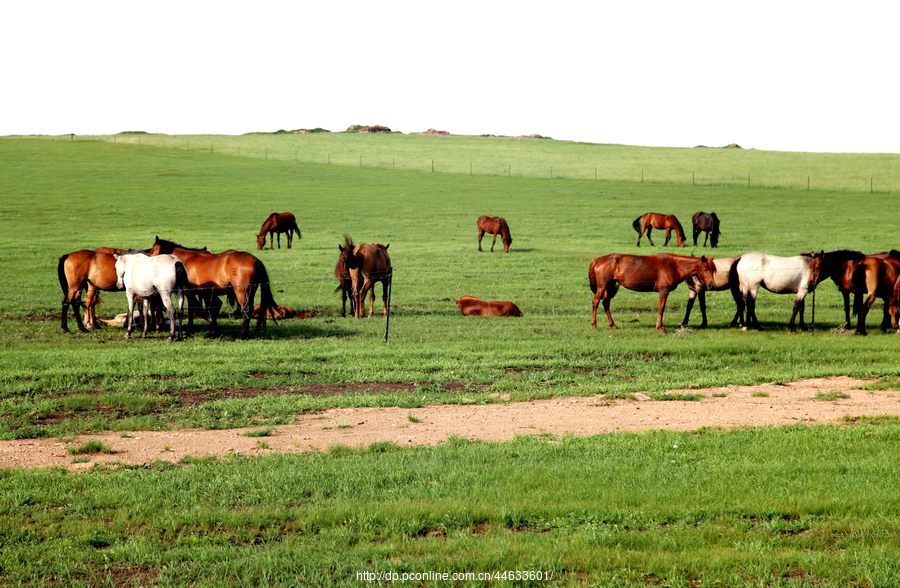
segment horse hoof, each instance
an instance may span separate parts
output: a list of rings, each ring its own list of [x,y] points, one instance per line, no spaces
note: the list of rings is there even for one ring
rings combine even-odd
[[[744,331],[746,331],[749,329],[745,326],[740,328],[742,329],[740,330]]]

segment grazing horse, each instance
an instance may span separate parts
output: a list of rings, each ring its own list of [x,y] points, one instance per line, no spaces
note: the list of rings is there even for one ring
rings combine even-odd
[[[628,289],[640,292],[659,292],[658,314],[656,328],[661,332],[666,332],[662,322],[668,293],[675,290],[678,284],[693,276],[697,276],[707,289],[713,289],[715,284],[714,275],[716,269],[712,258],[665,254],[646,256],[613,253],[593,260],[590,264],[588,274],[590,287],[594,294],[591,327],[597,329],[597,308],[602,299],[610,328],[617,329],[610,312],[610,301],[615,295],[620,285]]]
[[[843,297],[844,305],[845,321],[842,327],[849,328],[851,324],[851,313],[850,296],[854,289],[854,273],[859,263],[867,256],[863,252],[848,250],[840,250],[825,253],[822,260],[819,278],[820,283],[830,277]],[[872,257],[884,258],[890,254],[886,252],[872,254]]]
[[[876,298],[882,298],[885,303],[885,312],[882,323],[882,330],[887,330],[892,322],[890,318],[890,299],[893,295],[895,283],[900,275],[900,251],[892,250],[887,254],[867,256],[859,262],[853,274],[854,292],[854,310],[857,316],[857,334],[867,335],[865,322],[867,315]]]
[[[681,225],[677,218],[673,215],[654,213],[646,213],[633,221],[633,228],[640,234],[636,246],[640,246],[641,239],[645,231],[652,247],[654,244],[651,238],[651,233],[653,228],[660,229],[665,229],[666,235],[664,246],[666,247],[671,237],[671,232],[674,230],[676,234],[678,246],[684,248],[686,239],[685,234]]]
[[[900,278],[899,276],[894,285],[893,293],[888,303],[888,312],[891,319],[891,323],[893,327],[898,329],[896,334],[900,334]]]
[[[295,217],[292,213],[287,212],[283,213],[271,213],[261,227],[260,233],[257,236],[258,251],[264,248],[266,237],[268,234],[270,241],[270,250],[274,249],[274,242],[277,237],[278,249],[280,249],[280,233],[286,233],[287,237],[287,249],[291,248],[293,233],[296,232],[298,240],[303,237],[297,225]]]
[[[357,318],[364,318],[364,301],[366,294],[370,293],[370,307],[369,316],[373,316],[375,295],[374,288],[375,282],[381,282],[383,291],[384,315],[388,315],[388,301],[392,278],[392,270],[390,258],[387,252],[389,245],[363,243],[355,246],[352,239],[349,235],[344,235],[344,245],[338,245],[344,263],[349,272],[353,289],[355,312]]]
[[[478,235],[478,250],[482,252],[481,242],[485,233],[490,233],[494,235],[491,248],[492,253],[498,235],[500,235],[504,248],[504,252],[508,253],[510,245],[512,241],[510,230],[506,220],[502,217],[497,217],[481,216],[477,219]]]
[[[685,316],[680,326],[687,327],[691,311],[696,299],[698,299],[702,316],[702,322],[699,328],[705,328],[707,324],[705,294],[707,290],[717,291],[730,290],[737,308],[735,315],[729,327],[734,327],[743,322],[743,303],[737,283],[737,278],[735,270],[735,265],[741,256],[715,259],[714,264],[715,268],[713,288],[708,289],[697,276],[693,276],[685,281],[689,289],[689,296]]]
[[[809,291],[814,291],[819,278],[824,252],[798,255],[791,257],[781,257],[759,252],[751,252],[741,256],[736,267],[739,287],[746,311],[746,321],[743,326],[743,331],[755,325],[758,330],[762,330],[756,315],[756,300],[760,286],[776,294],[797,293],[790,321],[790,331],[796,334],[795,319],[799,313],[800,328],[805,329],[804,316],[805,298]]]
[[[697,247],[698,237],[701,232],[705,232],[704,248],[710,241],[710,247],[715,248],[718,246],[718,241],[720,233],[720,223],[717,215],[714,213],[697,212],[692,216],[693,233],[693,244]]]
[[[248,336],[250,322],[254,312],[254,298],[258,288],[260,292],[260,304],[264,311],[258,313],[256,331],[265,326],[269,310],[276,306],[271,289],[268,275],[265,267],[261,261],[250,253],[230,250],[215,255],[205,249],[187,248],[173,242],[157,238],[150,251],[150,255],[173,254],[183,261],[186,268],[190,286],[206,305],[210,324],[209,333],[214,336],[219,334],[217,318],[222,306],[219,296],[223,294],[234,298],[239,306],[243,320],[240,335],[241,340]]]
[[[341,316],[346,317],[346,309],[348,298],[350,303],[350,310],[351,316],[356,316],[355,305],[355,301],[353,295],[353,284],[349,270],[346,265],[346,258],[342,253],[339,257],[336,263],[334,273],[339,282],[339,284],[334,292],[340,291],[342,295],[342,309]]]
[[[118,289],[125,289],[128,302],[128,309],[125,338],[130,339],[134,321],[135,295],[143,297],[143,316],[144,320],[142,338],[146,338],[149,330],[149,316],[150,304],[149,297],[159,295],[168,313],[170,324],[170,334],[167,341],[172,342],[175,336],[176,322],[180,339],[182,335],[182,323],[185,292],[189,286],[186,269],[181,260],[173,255],[162,255],[150,257],[143,253],[114,254]],[[171,296],[174,292],[178,297],[178,318],[177,322]]]
[[[464,295],[458,300],[454,299],[463,315],[468,316],[508,316],[519,317],[523,316],[522,311],[513,303],[509,301],[484,301],[472,296]]]

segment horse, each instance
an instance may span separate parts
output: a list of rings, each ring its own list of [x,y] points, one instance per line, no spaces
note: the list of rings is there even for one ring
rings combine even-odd
[[[715,291],[730,290],[736,305],[737,311],[728,328],[734,327],[742,322],[744,306],[737,284],[735,265],[741,256],[715,259],[714,286],[711,290]],[[708,289],[697,276],[693,276],[685,281],[689,291],[689,296],[685,315],[680,327],[687,327],[691,311],[696,299],[699,299],[702,321],[700,328],[705,328],[707,324],[705,293]]]
[[[464,316],[506,316],[519,317],[523,316],[522,311],[513,303],[509,301],[485,301],[469,295],[464,295],[459,300],[453,299],[458,305],[461,312]]]
[[[746,311],[746,320],[742,326],[743,330],[754,325],[758,330],[762,330],[756,315],[756,300],[760,286],[776,294],[797,293],[790,321],[790,331],[796,334],[795,319],[799,313],[800,328],[805,329],[804,317],[805,297],[810,291],[814,291],[819,278],[824,252],[797,255],[792,257],[781,257],[759,252],[743,254],[737,264],[736,269],[739,287]]]
[[[714,276],[716,269],[712,258],[665,254],[646,256],[613,253],[593,260],[590,264],[588,273],[590,289],[594,292],[591,327],[597,329],[597,308],[602,299],[610,328],[617,329],[610,312],[610,301],[615,295],[620,285],[628,289],[640,292],[659,291],[658,314],[656,328],[661,332],[666,332],[662,322],[668,293],[675,290],[678,284],[693,276],[698,276],[702,284],[708,289],[713,289],[715,285]]]
[[[182,326],[185,292],[189,286],[186,269],[182,261],[174,255],[162,255],[150,257],[143,253],[137,253],[114,254],[118,289],[125,289],[128,302],[127,326],[125,338],[130,339],[133,328],[135,299],[136,295],[143,297],[143,316],[144,320],[142,338],[147,338],[149,324],[150,296],[159,295],[168,313],[170,324],[170,332],[167,342],[173,342],[177,324],[179,338],[182,338]],[[178,317],[177,321],[171,297],[174,292],[177,296],[178,304]]]
[[[289,212],[283,213],[271,213],[261,227],[260,233],[257,236],[258,251],[264,249],[267,234],[270,240],[270,250],[274,249],[274,242],[277,237],[278,247],[280,250],[280,233],[286,233],[287,237],[287,249],[291,248],[293,234],[295,231],[299,240],[302,236],[296,222],[295,216]]]
[[[882,323],[882,330],[887,330],[891,324],[890,313],[890,302],[894,289],[895,283],[900,275],[900,251],[892,250],[888,253],[868,256],[859,262],[853,274],[854,292],[854,310],[857,317],[857,334],[866,335],[866,317],[876,298],[882,298],[885,303],[885,311]]]
[[[850,295],[855,289],[853,277],[858,264],[867,256],[864,252],[848,250],[839,250],[825,253],[822,262],[819,277],[819,283],[829,278],[834,282],[843,298],[844,304],[845,321],[842,327],[849,328],[851,323],[851,314]],[[887,252],[873,254],[873,257],[879,257],[883,258],[887,256]]]
[[[718,241],[720,233],[720,223],[716,213],[706,213],[701,211],[694,214],[692,218],[693,232],[693,244],[697,247],[698,237],[701,232],[705,232],[704,248],[710,241],[710,247],[715,248],[718,246]]]
[[[237,302],[243,320],[239,337],[243,339],[248,336],[250,320],[253,316],[254,300],[257,288],[260,292],[260,304],[263,309],[257,316],[256,333],[265,326],[269,308],[276,306],[271,289],[268,275],[265,267],[261,261],[250,253],[230,250],[215,254],[205,249],[187,248],[168,240],[160,240],[157,235],[149,255],[172,254],[181,259],[186,268],[190,285],[205,304],[210,322],[209,334],[215,336],[219,334],[217,318],[222,306],[219,296],[225,294]]]
[[[62,255],[58,261],[58,279],[63,292],[61,325],[63,332],[70,333],[67,323],[68,310],[71,305],[79,330],[86,332],[97,327],[94,309],[98,297],[95,291],[118,291],[115,267],[115,257],[110,253],[93,250],[80,250]],[[85,320],[83,322],[78,310],[79,305],[84,307]],[[82,302],[81,291],[87,291]]]
[[[897,329],[897,334],[900,334],[900,277],[895,282],[893,292],[888,304],[888,311],[891,321],[892,326]]]
[[[341,316],[346,317],[346,309],[348,298],[350,303],[350,310],[351,316],[356,316],[355,305],[355,301],[353,295],[353,283],[350,276],[349,270],[346,265],[346,257],[342,254],[339,256],[335,266],[334,275],[338,279],[339,284],[334,291],[336,294],[339,290],[342,295],[342,309]]]
[[[660,229],[665,229],[666,235],[664,246],[666,247],[671,237],[671,232],[674,230],[676,234],[678,246],[684,248],[686,239],[685,234],[681,225],[677,218],[673,215],[662,214],[658,213],[646,213],[633,221],[633,228],[640,234],[636,246],[640,246],[641,239],[645,231],[650,242],[651,246],[655,246],[651,238],[651,233],[653,228]]]
[[[508,253],[510,245],[512,241],[510,230],[506,220],[502,217],[497,217],[481,216],[477,219],[478,235],[478,251],[482,251],[481,242],[485,233],[490,233],[494,235],[491,248],[492,253],[498,235],[500,235],[504,248],[504,252]]]
[[[339,245],[339,251],[345,265],[349,272],[353,291],[354,301],[351,307],[351,313],[355,309],[354,317],[363,318],[364,314],[364,301],[366,294],[370,293],[370,306],[369,317],[374,314],[374,284],[381,281],[383,291],[384,315],[388,315],[388,301],[392,278],[392,270],[390,258],[387,252],[389,245],[375,244],[364,244],[354,245],[352,238],[348,235],[344,235],[344,245]]]

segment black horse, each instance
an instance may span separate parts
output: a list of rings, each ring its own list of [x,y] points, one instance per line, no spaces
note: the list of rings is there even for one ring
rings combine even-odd
[[[701,232],[706,232],[706,238],[703,246],[705,247],[709,241],[711,247],[716,248],[718,245],[718,241],[720,233],[720,223],[717,215],[714,213],[697,212],[692,216],[693,232],[693,240],[694,246],[697,246],[698,237]]]

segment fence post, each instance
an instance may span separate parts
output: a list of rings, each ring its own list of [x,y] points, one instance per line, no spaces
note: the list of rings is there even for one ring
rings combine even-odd
[[[387,311],[385,329],[384,341],[387,342],[389,337],[389,328],[391,308],[392,281],[393,274],[393,270],[391,269],[388,289],[387,290]]]

